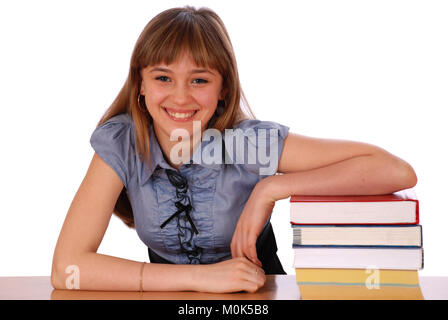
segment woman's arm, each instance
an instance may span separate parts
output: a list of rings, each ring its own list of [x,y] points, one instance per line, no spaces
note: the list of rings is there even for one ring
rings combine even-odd
[[[54,253],[51,277],[51,283],[55,289],[72,289],[66,285],[66,278],[76,276],[77,273],[66,274],[67,267],[74,266],[79,270],[79,287],[74,289],[89,290],[120,291],[140,291],[140,274],[142,262],[133,261],[96,253],[102,240],[110,220],[114,205],[123,187],[122,182],[114,170],[110,167],[95,153],[86,175],[70,207],[59,237]],[[264,284],[265,278],[263,271],[246,259],[234,259],[213,265],[181,265],[149,264],[145,265],[143,275],[143,291],[185,291],[230,292],[243,290],[253,292]]]
[[[412,167],[405,161],[376,146],[364,143],[350,141],[312,138],[290,133],[286,139],[279,163],[278,172],[286,174],[268,177],[263,183],[271,185],[270,190],[275,193],[276,200],[286,198],[293,194],[308,195],[365,195],[390,193],[415,186],[417,182],[417,177]]]
[[[138,291],[140,286],[140,274],[141,262],[133,261],[105,255],[98,254],[97,250],[102,240],[108,225],[117,199],[123,187],[121,180],[111,167],[107,164],[95,153],[86,175],[70,207],[60,234],[54,253],[51,278],[53,287],[59,289],[66,289],[66,280],[69,275],[65,271],[68,266],[76,266],[79,270],[79,281],[80,289],[89,290]],[[169,267],[164,269],[164,272],[150,272],[156,267],[147,265],[145,269],[145,285],[148,290],[155,289],[180,290],[190,287],[192,274],[187,267],[179,268],[174,272]],[[151,277],[151,275],[158,275],[166,273],[170,274],[162,280],[161,276]]]
[[[278,170],[281,174],[271,176],[261,180],[255,187],[239,219],[231,244],[232,256],[237,257],[245,256],[255,263],[261,265],[257,258],[255,245],[258,235],[271,212],[277,200],[283,199],[295,194],[300,195],[362,195],[385,194],[416,186],[417,178],[413,169],[408,163],[380,148],[366,143],[338,140],[311,138],[290,133],[285,140],[284,146],[280,160]]]

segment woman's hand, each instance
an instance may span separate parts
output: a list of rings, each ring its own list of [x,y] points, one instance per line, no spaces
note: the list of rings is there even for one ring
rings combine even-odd
[[[260,181],[253,190],[242,212],[233,235],[231,246],[232,258],[242,257],[246,257],[254,263],[261,267],[262,265],[257,256],[256,247],[256,242],[261,231],[273,209],[275,204],[275,199],[271,196],[268,188],[269,182],[269,177]]]
[[[233,292],[246,291],[251,293],[255,292],[264,285],[266,278],[265,274],[262,268],[259,267],[244,257],[240,257],[213,264],[200,266],[199,272],[197,275],[197,290],[202,292],[221,293],[228,293]]]

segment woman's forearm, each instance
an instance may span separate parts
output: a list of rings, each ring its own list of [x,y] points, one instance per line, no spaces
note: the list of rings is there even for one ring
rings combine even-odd
[[[266,188],[266,195],[270,196],[274,201],[286,198],[296,194],[299,195],[362,195],[385,194],[412,187],[416,184],[417,180],[414,170],[405,162],[398,158],[380,154],[361,156],[342,161],[331,165],[316,169],[306,171],[282,174],[269,177],[260,181]]]
[[[95,253],[84,253],[68,263],[58,263],[58,265],[53,267],[52,274],[52,284],[57,289],[72,289],[105,291],[140,291],[140,278],[142,262],[134,261],[101,254]],[[198,282],[195,276],[199,271],[200,266],[192,265],[181,265],[155,264],[147,263],[143,270],[143,275],[142,279],[143,291],[184,291],[195,290]],[[68,287],[65,281],[72,281],[74,276],[79,276],[79,288]],[[68,266],[72,266],[71,273],[65,273]],[[78,269],[80,273],[73,272],[74,268]]]

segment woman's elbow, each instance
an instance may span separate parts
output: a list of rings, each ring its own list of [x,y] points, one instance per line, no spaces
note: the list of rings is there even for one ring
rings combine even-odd
[[[51,273],[51,284],[54,289],[63,289],[63,286],[59,276],[60,272],[57,269],[54,263],[53,262]]]
[[[397,169],[396,180],[397,186],[399,190],[407,189],[413,187],[417,184],[418,180],[417,176],[414,170],[411,165],[410,165],[406,162],[402,160],[400,160],[400,164]]]
[[[418,180],[417,176],[413,168],[408,164],[407,165],[406,176],[407,188],[411,188],[415,186],[417,184]]]
[[[410,164],[403,160],[387,152],[380,152],[376,154],[380,167],[383,174],[381,175],[388,186],[387,188],[393,190],[393,192],[401,190],[408,189],[414,187],[417,183],[417,176],[413,168]]]
[[[66,273],[71,269],[67,268],[73,266],[65,261],[61,261],[53,259],[51,274],[51,284],[54,289],[68,289],[66,281],[71,276]]]

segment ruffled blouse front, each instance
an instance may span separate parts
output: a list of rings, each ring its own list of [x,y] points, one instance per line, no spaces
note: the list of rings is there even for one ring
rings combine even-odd
[[[165,159],[152,126],[148,128],[150,143],[150,167],[142,162],[136,151],[134,122],[129,114],[121,114],[113,117],[94,130],[90,140],[91,145],[97,154],[117,173],[126,189],[133,210],[135,226],[139,237],[150,249],[163,258],[177,264],[205,264],[217,262],[231,258],[230,245],[237,222],[254,187],[261,179],[276,173],[285,138],[290,128],[272,121],[246,120],[223,132],[220,139],[203,140],[188,163],[182,164],[177,171]],[[173,179],[173,173],[186,181],[186,188],[181,190],[170,182],[169,173]],[[187,201],[191,206],[191,210],[185,210],[172,217],[182,207],[187,205]],[[216,155],[220,161],[210,161],[211,157],[216,160]],[[214,155],[205,160],[208,153]],[[244,133],[236,138],[235,133]],[[240,137],[243,143],[236,143]],[[222,152],[217,152],[222,145]]]

